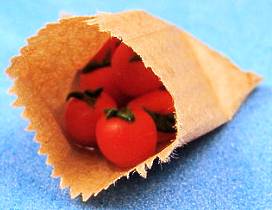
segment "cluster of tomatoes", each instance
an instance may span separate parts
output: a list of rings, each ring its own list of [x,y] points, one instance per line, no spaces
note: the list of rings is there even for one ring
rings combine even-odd
[[[175,138],[175,121],[173,101],[171,95],[166,91],[158,77],[154,74],[150,68],[146,68],[140,57],[132,49],[116,38],[111,38],[106,43],[94,57],[81,71],[79,85],[80,91],[72,92],[68,95],[64,118],[65,120],[65,129],[73,144],[85,147],[98,147],[104,156],[111,162],[120,167],[133,167],[155,153],[157,144],[161,142],[169,141]]]

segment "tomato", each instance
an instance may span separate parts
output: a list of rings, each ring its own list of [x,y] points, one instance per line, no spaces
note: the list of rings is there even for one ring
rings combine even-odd
[[[173,112],[175,111],[172,97],[171,96],[166,90],[155,90],[157,91],[150,92],[135,99],[129,102],[128,107],[134,110],[138,108],[141,108],[147,111],[152,117],[156,124],[158,132],[158,142],[164,142],[169,141],[175,139],[175,137],[176,133],[174,128],[171,128],[175,125],[175,121]]]
[[[101,63],[106,60],[110,61],[111,58],[114,51],[118,46],[120,44],[120,40],[118,38],[112,37],[102,46],[102,47],[98,52],[92,59],[92,61],[94,61],[98,63]]]
[[[113,110],[107,110],[107,115],[102,116],[97,123],[96,130],[97,143],[100,150],[107,159],[118,167],[127,168],[133,167],[146,159],[155,153],[157,141],[157,134],[156,127],[151,117],[147,113],[140,109],[134,111],[134,113],[127,109],[123,110]]]
[[[110,66],[106,67],[99,68],[89,73],[81,73],[80,76],[80,83],[79,81],[80,89],[83,90],[90,89],[103,88],[105,92],[112,96],[116,101],[123,101],[125,97],[126,96],[123,96],[121,92],[115,83],[113,79],[113,73],[112,69]]]
[[[118,46],[121,42],[120,40],[114,37],[112,37],[106,42],[98,52],[90,61],[86,66],[81,69],[81,73],[89,73],[97,69],[97,68],[106,67],[111,65],[111,58],[113,53]]]
[[[176,132],[162,132],[158,131],[158,141],[159,143],[168,142],[172,140],[176,139]]]
[[[101,94],[101,89],[92,92],[90,91],[87,93],[77,92],[71,93],[65,109],[64,122],[65,129],[68,135],[71,139],[72,143],[83,146],[95,146],[96,144],[95,135],[95,131],[96,123],[98,119],[103,113],[104,109],[114,107],[116,107],[116,103],[107,93],[103,92]],[[93,93],[93,95],[91,94],[88,95],[88,93]]]
[[[163,114],[167,114],[172,113],[175,111],[172,97],[166,90],[155,90],[157,91],[153,91],[134,99],[135,100],[130,101],[128,105],[131,109],[133,109],[137,107],[145,108],[154,112],[157,112]]]
[[[153,90],[159,88],[162,84],[158,77],[154,74],[151,68],[146,68],[140,57],[129,47],[123,43],[121,43],[114,53],[112,59],[112,65],[114,73],[114,78],[121,91],[129,96],[135,97]]]

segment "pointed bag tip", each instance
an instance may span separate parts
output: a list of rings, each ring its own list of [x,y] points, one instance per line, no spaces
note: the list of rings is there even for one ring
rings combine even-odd
[[[264,78],[261,76],[255,73],[251,72],[247,72],[247,75],[251,84],[254,87],[258,85],[262,82]]]

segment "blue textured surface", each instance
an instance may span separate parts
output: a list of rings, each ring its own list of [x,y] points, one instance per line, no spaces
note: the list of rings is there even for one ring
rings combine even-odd
[[[166,209],[272,209],[272,71],[272,2],[268,0],[252,1],[239,0],[213,1],[166,1],[162,0],[129,2],[124,0],[106,1],[97,0],[93,1],[28,1],[18,0],[2,2],[0,8],[0,43],[1,47],[0,60],[0,163],[0,209],[85,209],[89,208]],[[67,190],[60,190],[58,186],[59,180],[50,178],[51,168],[45,165],[45,157],[37,155],[38,145],[31,140],[35,134],[23,131],[28,123],[20,118],[21,109],[13,109],[9,105],[15,98],[6,94],[7,88],[11,85],[11,81],[3,73],[4,69],[8,66],[11,56],[16,55],[20,46],[25,45],[25,39],[34,33],[47,22],[54,21],[58,18],[60,12],[67,12],[79,15],[93,14],[97,11],[119,11],[125,9],[144,9],[179,26],[184,28],[214,48],[224,53],[242,68],[247,69],[253,69],[265,77],[265,81],[249,98],[235,117],[233,121],[200,139],[175,152],[175,159],[161,167],[157,165],[152,169],[146,181],[135,174],[130,180],[122,180],[118,182],[116,187],[112,187],[87,203],[82,203],[80,199],[70,200]]]

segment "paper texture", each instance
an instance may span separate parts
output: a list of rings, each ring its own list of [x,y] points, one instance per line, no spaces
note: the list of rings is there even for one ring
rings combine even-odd
[[[10,91],[18,96],[14,106],[25,106],[23,116],[31,121],[28,129],[36,132],[35,140],[40,144],[39,154],[47,155],[47,163],[53,166],[53,176],[61,178],[61,188],[69,187],[72,199],[81,194],[84,201],[108,187],[121,177],[128,176],[130,172],[136,171],[146,178],[147,169],[151,167],[154,159],[158,157],[162,163],[169,160],[170,153],[178,146],[180,146],[210,131],[231,119],[245,98],[254,88],[261,79],[257,76],[251,73],[242,72],[228,60],[212,50],[185,32],[142,11],[131,11],[114,14],[102,14],[92,17],[70,17],[62,20],[57,23],[49,24],[39,31],[37,35],[28,40],[28,45],[21,49],[21,54],[12,59],[12,63],[7,72],[14,80],[14,85]],[[63,109],[66,96],[69,92],[79,69],[86,65],[91,58],[109,37],[110,34],[121,39],[143,58],[145,65],[151,67],[155,73],[159,76],[170,93],[173,97],[175,105],[177,118],[177,139],[144,162],[128,171],[122,171],[106,161],[101,154],[95,151],[86,151],[74,148],[69,145],[61,127]]]

